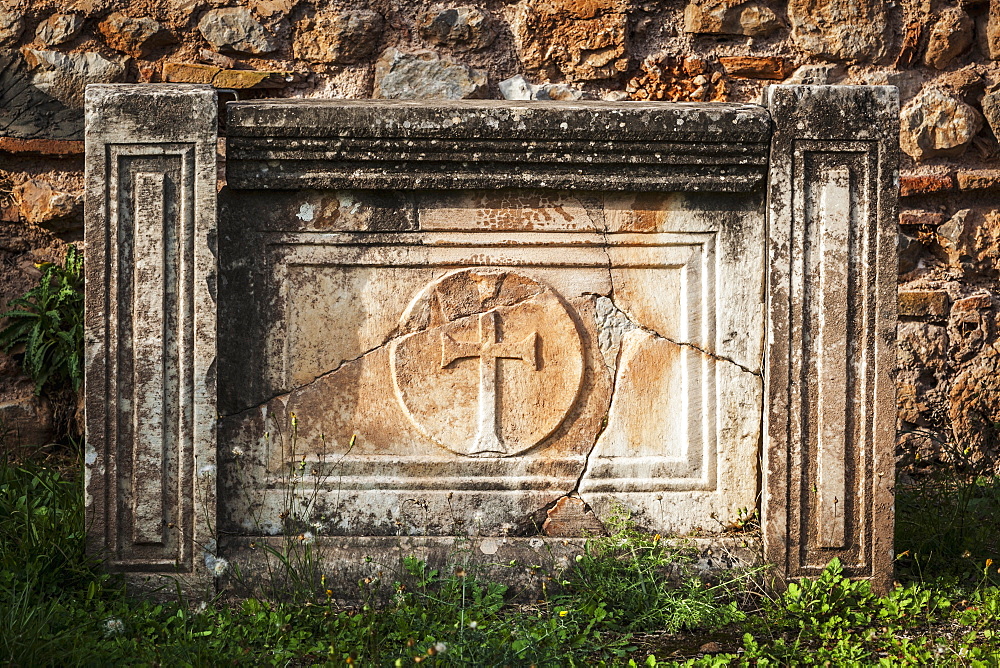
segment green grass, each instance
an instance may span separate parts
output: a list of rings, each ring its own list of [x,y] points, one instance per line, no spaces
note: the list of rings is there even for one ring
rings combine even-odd
[[[722,665],[885,665],[1000,666],[1000,593],[996,581],[1000,559],[986,564],[997,537],[986,520],[998,516],[994,483],[977,479],[963,486],[913,488],[901,494],[900,542],[910,550],[900,561],[901,584],[884,597],[875,596],[865,583],[843,579],[838,562],[832,562],[820,578],[794,585],[777,597],[752,588],[756,573],[729,573],[707,582],[686,571],[689,557],[655,537],[639,533],[622,517],[610,538],[596,539],[559,579],[546,598],[534,606],[514,606],[502,584],[481,581],[465,570],[434,571],[418,559],[406,558],[391,583],[359,582],[358,598],[366,602],[346,611],[325,598],[285,603],[252,598],[236,603],[195,606],[179,600],[163,605],[134,599],[85,556],[81,481],[39,463],[0,463],[0,665],[155,665],[172,666],[265,665],[463,666]],[[388,603],[376,604],[376,590],[387,583],[395,594]]]

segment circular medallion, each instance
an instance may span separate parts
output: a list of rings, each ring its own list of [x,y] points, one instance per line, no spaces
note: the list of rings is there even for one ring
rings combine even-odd
[[[579,395],[585,368],[582,340],[573,318],[553,289],[523,274],[505,269],[458,269],[429,284],[415,298],[401,318],[401,334],[390,347],[390,360],[395,391],[403,410],[418,429],[441,446],[457,454],[480,457],[502,457],[516,455],[542,442],[562,424]]]

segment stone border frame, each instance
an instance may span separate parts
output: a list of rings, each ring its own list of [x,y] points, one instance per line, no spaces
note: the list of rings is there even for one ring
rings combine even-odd
[[[464,189],[506,187],[650,191],[751,192],[766,184],[768,205],[767,345],[761,512],[765,558],[774,565],[777,582],[817,572],[833,556],[841,557],[848,573],[887,588],[892,576],[895,291],[898,178],[898,97],[892,87],[771,86],[765,106],[728,104],[297,101],[230,103],[227,176],[230,188]],[[193,593],[209,590],[216,557],[215,277],[217,101],[211,87],[184,85],[104,85],[87,87],[86,226],[87,257],[86,342],[87,509],[90,551],[106,556],[108,567],[142,577],[171,574]]]

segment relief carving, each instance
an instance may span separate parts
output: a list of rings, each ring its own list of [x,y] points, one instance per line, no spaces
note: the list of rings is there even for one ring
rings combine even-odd
[[[564,303],[551,288],[523,274],[501,269],[464,269],[447,274],[421,290],[401,319],[402,336],[391,346],[390,359],[395,393],[404,412],[418,429],[442,447],[458,454],[474,457],[504,457],[519,454],[544,441],[563,422],[580,393],[585,368],[582,341],[575,322]]]

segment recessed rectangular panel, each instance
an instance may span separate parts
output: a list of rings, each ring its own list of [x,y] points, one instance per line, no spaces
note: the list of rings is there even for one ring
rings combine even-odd
[[[730,247],[736,242],[726,225],[741,214],[685,216],[675,198],[644,202],[641,225],[614,213],[617,230],[609,233],[603,196],[531,191],[510,195],[456,195],[420,203],[418,221],[432,229],[388,233],[262,231],[257,238],[262,257],[254,309],[271,315],[262,323],[264,395],[275,398],[223,418],[224,437],[260,463],[255,478],[265,525],[233,505],[226,512],[232,531],[280,531],[279,506],[303,485],[317,491],[308,513],[324,516],[323,530],[334,534],[451,533],[473,526],[487,535],[527,530],[538,512],[564,495],[577,493],[602,518],[624,503],[651,529],[682,532],[705,526],[709,515],[730,516],[754,504],[760,399],[759,361],[743,353],[761,346],[760,305],[750,305],[745,331],[717,332],[719,300],[762,279],[758,255],[737,259]]]

